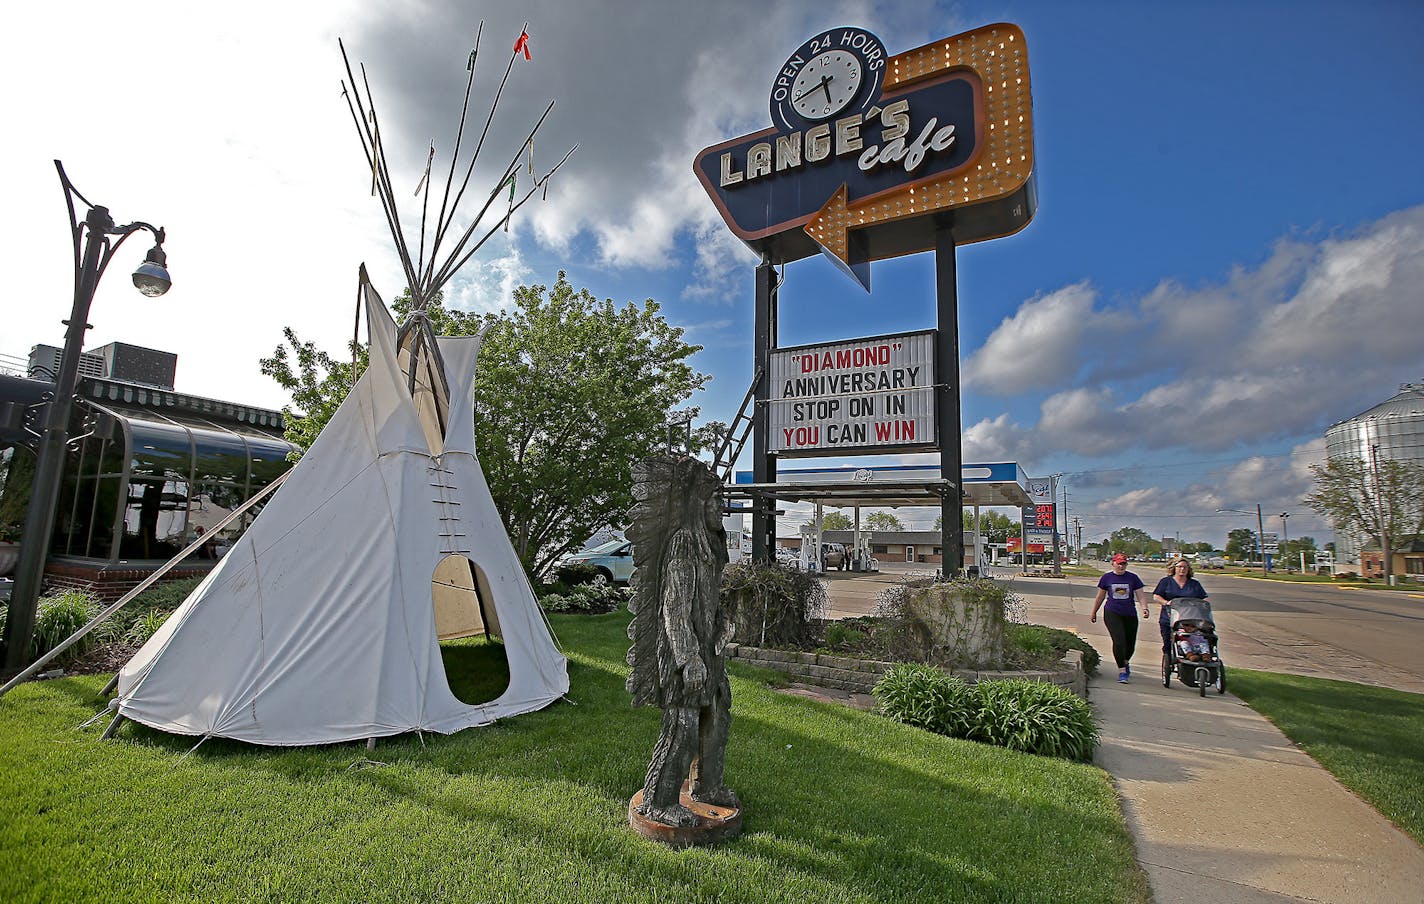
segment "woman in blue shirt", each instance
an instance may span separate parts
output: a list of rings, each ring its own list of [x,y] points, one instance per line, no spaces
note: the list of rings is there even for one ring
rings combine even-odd
[[[1163,651],[1164,655],[1168,652],[1171,628],[1168,612],[1170,601],[1180,598],[1192,598],[1206,600],[1207,594],[1203,586],[1193,576],[1193,568],[1188,560],[1179,558],[1171,563],[1166,576],[1159,581],[1153,593],[1153,597],[1161,606],[1159,622],[1163,643]]]

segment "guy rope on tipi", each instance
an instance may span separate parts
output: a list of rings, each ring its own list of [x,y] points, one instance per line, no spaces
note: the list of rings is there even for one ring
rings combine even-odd
[[[375,108],[363,68],[358,84],[347,60],[343,88],[410,292],[410,315],[398,326],[361,266],[358,297],[365,302],[370,343],[369,365],[319,436],[229,552],[117,675],[109,736],[122,717],[175,733],[276,745],[298,745],[378,738],[412,731],[452,732],[545,707],[568,691],[567,667],[496,510],[475,450],[473,381],[482,337],[435,337],[426,310],[445,284],[557,171],[574,149],[506,206],[500,203],[553,104],[534,122],[466,227],[456,235],[455,220],[517,56],[528,56],[527,28],[521,32],[458,188],[456,178],[479,48],[470,53],[469,78],[439,212],[427,231],[432,153],[426,159],[418,253],[413,257],[399,216]],[[484,633],[502,639],[510,680],[502,695],[473,706],[456,699],[446,678],[439,640]],[[134,593],[100,615],[107,618]]]

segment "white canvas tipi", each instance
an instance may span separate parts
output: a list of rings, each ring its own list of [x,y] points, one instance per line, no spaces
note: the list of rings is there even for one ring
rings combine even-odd
[[[557,649],[498,515],[474,450],[472,382],[481,338],[439,338],[434,352],[419,329],[400,330],[363,276],[371,343],[368,370],[246,534],[118,675],[118,713],[169,732],[231,738],[267,745],[300,745],[379,737],[415,730],[448,733],[547,706],[568,690],[566,660]],[[484,705],[466,705],[451,694],[437,637],[467,635],[483,628],[502,637],[511,680],[504,694]],[[432,586],[457,585],[437,601]]]

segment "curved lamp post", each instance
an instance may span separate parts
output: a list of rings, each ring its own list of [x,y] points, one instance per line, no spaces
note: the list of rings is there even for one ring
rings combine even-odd
[[[1264,576],[1267,572],[1264,550],[1264,535],[1261,505],[1258,503],[1254,511],[1258,524],[1258,529],[1256,537],[1257,552],[1261,562],[1261,569]],[[1249,515],[1254,513],[1250,511],[1225,508],[1217,508],[1216,513],[1236,513]]]
[[[68,437],[69,422],[89,311],[98,283],[114,254],[130,235],[146,229],[156,241],[132,277],[135,287],[147,297],[163,295],[171,286],[163,248],[164,230],[140,221],[117,227],[107,208],[90,203],[70,182],[59,159],[55,162],[70,214],[75,270],[73,306],[60,361],[53,401],[48,405],[38,442],[36,471],[23,530],[21,550],[5,628],[4,673],[18,673],[29,661],[29,648],[56,511]],[[83,220],[76,216],[75,198],[88,208]]]

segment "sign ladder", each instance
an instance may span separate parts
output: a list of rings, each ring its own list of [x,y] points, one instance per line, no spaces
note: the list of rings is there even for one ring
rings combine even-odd
[[[754,422],[754,398],[756,390],[763,376],[764,369],[758,368],[738,412],[717,449],[712,466],[714,472],[719,474],[723,485],[733,482],[735,462],[744,448],[753,428]]]

